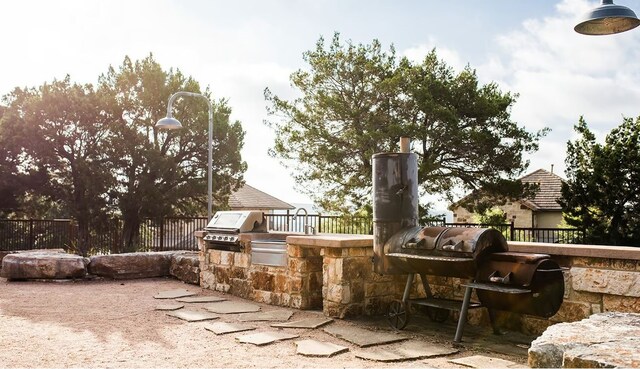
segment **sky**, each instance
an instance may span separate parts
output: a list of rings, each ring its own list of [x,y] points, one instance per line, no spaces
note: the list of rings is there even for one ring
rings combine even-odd
[[[384,0],[281,0],[259,1],[135,0],[51,1],[22,0],[3,3],[0,30],[2,41],[0,95],[8,94],[14,87],[33,87],[68,75],[78,83],[96,83],[99,75],[122,63],[125,56],[140,60],[152,53],[163,68],[178,68],[212,90],[214,98],[227,98],[233,111],[231,118],[241,121],[246,134],[242,156],[249,165],[245,177],[248,184],[290,203],[310,203],[309,199],[296,188],[289,172],[266,153],[273,143],[274,133],[263,123],[268,117],[263,92],[267,87],[280,97],[292,98],[298,95],[289,82],[290,73],[306,67],[301,54],[313,48],[320,37],[329,39],[338,31],[343,40],[367,44],[377,38],[386,50],[393,44],[398,54],[419,62],[433,47],[444,61],[458,71],[468,64],[475,70],[482,83],[496,82],[502,90],[520,94],[511,111],[514,120],[532,132],[547,127],[552,130],[541,142],[539,151],[527,157],[531,161],[528,172],[543,168],[563,176],[567,140],[577,138],[572,128],[582,115],[600,140],[625,117],[640,116],[640,29],[609,36],[586,36],[575,33],[572,28],[583,13],[598,4],[593,0],[546,0],[524,1],[502,0]],[[619,0],[615,2],[640,12],[640,0]],[[447,206],[436,198],[436,210]]]

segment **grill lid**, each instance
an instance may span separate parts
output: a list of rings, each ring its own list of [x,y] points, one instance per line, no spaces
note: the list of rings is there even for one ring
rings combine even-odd
[[[204,229],[207,231],[214,232],[238,233],[247,232],[255,232],[266,231],[266,223],[262,212],[258,211],[218,211]]]

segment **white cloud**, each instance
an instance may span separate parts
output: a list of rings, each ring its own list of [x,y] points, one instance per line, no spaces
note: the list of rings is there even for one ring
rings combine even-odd
[[[581,14],[594,5],[584,0],[563,0],[556,7],[557,12],[553,16],[525,21],[520,28],[497,38],[497,52],[488,57],[488,61],[478,68],[480,77],[490,75],[504,88],[521,94],[512,111],[512,118],[530,129],[536,130],[546,126],[552,128],[551,134],[541,142],[540,151],[531,157],[531,169],[548,168],[555,163],[556,173],[564,170],[564,158],[566,150],[566,141],[573,138],[572,128],[582,114],[594,132],[602,135],[621,123],[623,116],[637,116],[640,99],[640,60],[638,53],[640,46],[640,34],[632,32],[609,36],[596,37],[577,34],[573,28]]]
[[[446,47],[441,43],[440,43],[431,35],[426,42],[416,46],[406,49],[401,52],[401,55],[406,57],[411,61],[415,63],[420,63],[424,60],[425,56],[435,48],[439,59],[444,60],[447,65],[458,71],[462,70],[466,65],[468,63],[463,60],[457,51]]]

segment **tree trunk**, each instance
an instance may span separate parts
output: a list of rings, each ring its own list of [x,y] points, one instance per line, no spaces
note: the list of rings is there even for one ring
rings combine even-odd
[[[137,251],[139,247],[140,231],[140,227],[141,221],[139,211],[131,209],[123,213],[123,227],[121,243],[121,249],[120,251],[124,253]]]

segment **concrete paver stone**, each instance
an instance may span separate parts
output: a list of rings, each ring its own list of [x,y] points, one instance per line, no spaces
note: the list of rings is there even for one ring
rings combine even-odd
[[[446,346],[429,343],[414,341],[409,341],[394,347],[382,347],[370,350],[363,350],[355,352],[355,356],[362,359],[385,362],[391,362],[409,360],[414,360],[438,356],[449,355],[456,354],[459,350]]]
[[[155,310],[166,311],[171,311],[180,309],[184,307],[184,304],[174,303],[168,303],[164,304],[156,305]]]
[[[214,323],[209,323],[204,326],[205,329],[214,333],[217,335],[222,335],[230,333],[234,333],[257,329],[254,327],[243,326],[239,325],[225,322],[216,322]]]
[[[293,312],[284,310],[276,310],[272,311],[264,312],[248,313],[240,314],[239,319],[241,321],[247,322],[250,321],[287,321],[293,314]]]
[[[360,347],[367,347],[377,345],[387,344],[408,339],[408,337],[395,333],[382,332],[349,326],[340,326],[332,325],[322,329],[327,333],[338,338],[343,339]]]
[[[189,322],[193,322],[209,320],[217,319],[219,318],[217,315],[205,312],[196,311],[192,310],[182,309],[183,310],[178,310],[167,313],[167,315],[175,317]]]
[[[256,312],[260,310],[260,307],[257,305],[243,302],[229,301],[223,301],[221,302],[213,303],[209,305],[204,306],[205,309],[211,312],[221,314],[234,314],[241,313]]]
[[[185,297],[176,299],[177,302],[192,303],[209,303],[225,301],[228,299],[212,296],[196,296],[194,297]]]
[[[510,361],[502,359],[478,355],[471,356],[450,360],[448,361],[452,363],[469,367],[482,369],[485,368],[526,368],[526,366]]]
[[[250,343],[259,346],[266,345],[278,341],[291,339],[299,337],[299,335],[276,332],[270,331],[272,332],[264,332],[240,336],[235,338],[242,343]]]
[[[290,322],[280,323],[271,324],[271,327],[284,328],[305,328],[314,329],[320,327],[329,323],[333,322],[333,319],[326,318],[322,317],[316,318],[311,318],[294,321]]]
[[[319,341],[309,339],[305,340],[296,341],[297,349],[296,353],[300,355],[306,356],[319,357],[330,357],[334,355],[348,351],[348,347],[338,345],[328,342]]]
[[[162,291],[157,294],[158,295],[152,296],[156,299],[171,299],[190,296],[196,295],[196,293],[195,292],[191,292],[185,289],[176,289],[174,290]]]

